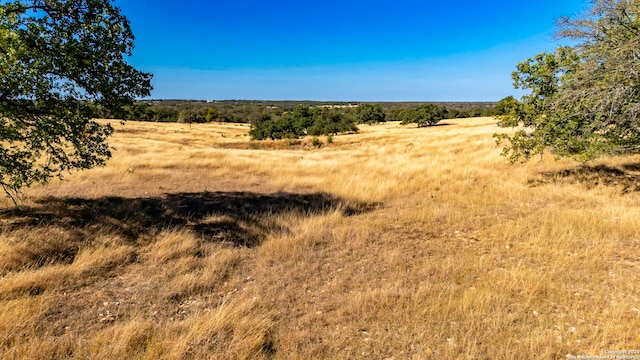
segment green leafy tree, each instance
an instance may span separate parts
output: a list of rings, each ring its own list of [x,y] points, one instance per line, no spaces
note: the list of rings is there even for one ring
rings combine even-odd
[[[258,119],[252,122],[249,134],[253,140],[278,139],[290,139],[302,137],[306,135],[314,135],[312,136],[337,134],[343,132],[354,132],[358,131],[357,127],[350,116],[341,112],[328,109],[324,109],[316,108],[312,109],[302,106],[296,106],[293,111],[284,113],[280,116],[268,114],[264,114]]]
[[[357,124],[374,124],[386,121],[386,114],[384,110],[380,104],[373,104],[365,103],[360,105],[356,108],[355,115]]]
[[[507,115],[516,114],[519,110],[520,103],[513,96],[509,96],[502,99],[495,105],[494,110],[494,115],[498,117]]]
[[[216,108],[215,107],[211,107],[207,109],[207,111],[205,117],[206,122],[208,122],[217,121],[218,117],[218,113]]]
[[[178,113],[177,122],[180,123],[187,123],[191,125],[193,123],[202,123],[206,122],[206,108],[200,107],[190,105],[182,106]]]
[[[279,135],[277,138],[282,139],[290,139],[297,138],[301,137],[305,135],[305,130],[304,124],[291,113],[286,113],[278,117],[277,117],[273,124],[274,127]]]
[[[448,108],[446,117],[449,119],[453,119],[466,117],[467,114],[459,110],[455,109],[449,109]]]
[[[588,13],[576,18],[562,18],[559,22],[559,36],[570,40],[576,45],[560,47],[553,53],[542,53],[519,64],[513,75],[515,87],[530,91],[521,99],[521,103],[500,119],[504,125],[521,126],[513,135],[499,134],[497,140],[508,142],[502,153],[512,161],[527,160],[550,149],[557,157],[572,157],[578,160],[587,161],[605,154],[637,153],[640,149],[640,75],[640,2],[625,0],[594,0]]]
[[[493,111],[494,117],[499,120],[498,125],[502,127],[509,126],[515,126],[513,123],[513,118],[518,118],[522,110],[522,104],[516,99],[512,96],[508,96],[500,100],[495,106]]]
[[[249,134],[252,139],[257,140],[262,140],[269,139],[273,140],[282,139],[294,139],[305,135],[305,128],[301,127],[292,114],[288,113],[279,117],[268,114],[263,114],[256,120],[252,122]]]
[[[91,120],[99,107],[116,114],[126,105],[132,104],[134,98],[149,96],[151,75],[136,70],[124,60],[132,51],[134,38],[127,20],[109,0],[16,0],[0,2],[0,185],[11,198],[24,187],[36,182],[46,182],[52,177],[74,169],[85,169],[104,164],[111,154],[106,140],[113,130],[109,125],[103,125]]]
[[[328,135],[332,134],[337,135],[338,133],[349,132],[356,132],[359,130],[351,117],[341,112],[328,109],[323,109],[323,110],[315,114],[313,123],[307,130],[307,135],[311,135],[315,136],[322,135]]]
[[[249,134],[252,140],[264,140],[269,138],[270,123],[272,120],[271,115],[265,114],[255,121],[251,123]]]
[[[445,107],[441,106],[435,104],[427,103],[408,110],[405,114],[402,124],[416,123],[420,127],[433,126],[439,123],[443,119],[447,118],[447,110]]]
[[[386,120],[391,121],[404,121],[406,118],[408,111],[407,109],[401,108],[393,108],[388,111],[386,116]]]
[[[313,124],[314,120],[314,113],[308,106],[296,105],[291,113],[292,119],[296,128],[301,130],[303,135],[305,130]]]

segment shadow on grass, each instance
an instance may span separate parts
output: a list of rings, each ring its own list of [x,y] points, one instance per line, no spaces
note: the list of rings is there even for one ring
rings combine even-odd
[[[421,129],[438,127],[451,126],[452,124],[445,122],[441,122],[434,124],[430,124],[418,125],[417,128]]]
[[[583,165],[573,168],[556,171],[546,172],[542,172],[538,178],[530,179],[527,183],[532,186],[538,186],[551,183],[577,183],[582,185],[589,189],[599,185],[621,188],[622,193],[636,192],[640,191],[640,163],[623,164],[619,167],[614,167],[603,165],[589,166],[591,165]]]
[[[273,215],[295,213],[311,216],[339,210],[346,217],[370,211],[379,206],[379,203],[356,203],[326,193],[304,194],[287,193],[263,194],[248,192],[204,192],[167,194],[157,197],[134,198],[106,197],[96,199],[48,197],[37,201],[36,205],[22,208],[17,207],[0,212],[0,216],[11,229],[55,226],[87,232],[105,231],[109,233],[116,233],[135,243],[145,235],[164,229],[185,228],[201,235],[205,240],[229,243],[237,246],[252,247],[260,244],[268,233],[287,230],[273,220]]]

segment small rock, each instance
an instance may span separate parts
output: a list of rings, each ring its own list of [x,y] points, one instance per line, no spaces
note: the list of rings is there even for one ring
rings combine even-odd
[[[110,314],[107,314],[107,315],[99,319],[99,322],[102,323],[107,323],[112,322],[116,320],[116,317]]]

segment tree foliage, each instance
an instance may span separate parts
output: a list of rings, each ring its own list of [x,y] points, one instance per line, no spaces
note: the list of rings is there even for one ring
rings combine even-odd
[[[259,119],[251,123],[250,135],[253,140],[278,139],[290,139],[302,137],[306,135],[328,135],[349,132],[357,132],[358,130],[352,116],[344,112],[328,108],[317,107],[311,108],[307,106],[296,106],[292,111],[284,113],[280,115],[263,114]]]
[[[571,40],[576,45],[558,47],[554,53],[542,53],[519,64],[513,75],[515,87],[530,91],[518,105],[511,106],[507,114],[500,116],[503,126],[522,126],[514,135],[499,134],[497,139],[509,141],[503,152],[511,161],[527,160],[533,156],[542,154],[549,148],[558,156],[569,156],[585,162],[605,154],[634,153],[640,151],[640,2],[628,0],[594,0],[588,12],[576,18],[560,18],[558,36]]]
[[[305,128],[289,113],[279,117],[275,117],[268,114],[264,114],[257,120],[252,123],[249,133],[252,139],[259,140],[272,139],[270,140],[283,139],[292,139],[304,136],[305,132]]]
[[[402,124],[416,123],[420,127],[432,126],[435,125],[443,119],[447,118],[447,110],[444,106],[428,103],[413,108],[406,112]]]
[[[127,20],[109,0],[16,0],[0,2],[0,184],[9,196],[15,195],[20,189],[35,182],[45,182],[52,177],[74,169],[85,169],[104,164],[111,154],[105,139],[112,133],[112,127],[90,120],[97,106],[116,112],[135,98],[149,95],[151,75],[139,71],[127,64],[124,57],[131,55],[134,38]]]
[[[502,116],[511,114],[517,112],[520,105],[517,99],[512,96],[508,96],[500,100],[496,105],[494,109],[494,116]]]
[[[375,104],[365,103],[359,105],[356,109],[356,122],[359,124],[374,124],[386,121],[386,114],[383,108],[380,104]]]
[[[314,114],[313,123],[307,128],[307,135],[336,135],[340,133],[353,132],[357,132],[358,130],[354,120],[350,115],[343,112],[330,109],[323,109]]]
[[[230,100],[177,100],[157,99],[155,100],[138,100],[133,105],[124,107],[123,111],[115,114],[102,107],[95,108],[97,118],[161,122],[176,122],[187,113],[192,118],[194,123],[217,122],[251,123],[257,120],[264,114],[279,116],[292,111],[297,107],[313,108],[318,107],[328,107],[352,117],[357,124],[372,118],[374,124],[376,119],[380,121],[403,121],[410,110],[421,104],[412,102],[400,102],[364,103],[373,106],[374,117],[366,118],[358,112],[361,104],[355,107],[351,103],[345,102],[298,101]],[[452,102],[437,104],[447,108],[446,118],[464,118],[495,115],[494,111],[495,103],[487,102]]]

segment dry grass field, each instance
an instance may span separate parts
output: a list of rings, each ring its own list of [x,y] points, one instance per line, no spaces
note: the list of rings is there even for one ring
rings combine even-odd
[[[106,167],[73,174],[46,186],[29,189],[18,208],[6,199],[0,200],[0,359],[320,359],[555,359],[640,349],[640,157],[608,158],[585,166],[566,160],[555,162],[551,156],[525,164],[507,165],[491,135],[500,130],[490,118],[445,121],[445,125],[421,129],[392,123],[362,127],[359,134],[338,136],[318,149],[310,141],[249,142],[246,124],[196,124],[112,123],[117,131],[111,140],[115,155]]]

